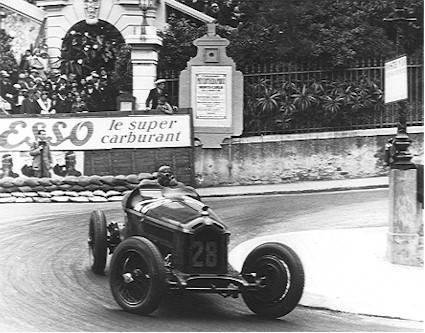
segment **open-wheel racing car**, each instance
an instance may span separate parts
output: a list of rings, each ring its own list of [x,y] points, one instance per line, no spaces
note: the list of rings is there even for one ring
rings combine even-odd
[[[226,297],[231,296],[235,298],[241,294],[244,301],[253,312],[263,317],[276,318],[286,315],[294,309],[302,296],[304,285],[304,271],[300,260],[294,251],[287,246],[279,243],[266,243],[257,247],[249,254],[244,262],[241,273],[234,271],[228,264],[228,243],[230,233],[220,218],[203,202],[192,188],[184,187],[171,188],[159,186],[139,186],[123,198],[122,205],[125,215],[124,222],[115,222],[107,223],[104,213],[98,210],[92,212],[89,223],[89,241],[90,263],[92,271],[97,274],[104,274],[108,251],[112,256],[109,269],[109,281],[113,296],[119,305],[126,311],[142,314],[149,314],[159,307],[163,295],[167,292],[176,293],[189,292],[218,294]]]

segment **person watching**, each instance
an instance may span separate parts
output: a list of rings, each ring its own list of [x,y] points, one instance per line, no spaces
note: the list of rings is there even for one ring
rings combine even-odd
[[[34,172],[34,176],[39,178],[44,177],[51,177],[50,171],[52,167],[52,156],[50,151],[50,147],[47,138],[45,129],[40,129],[37,133],[36,141],[31,145],[30,154],[33,158],[32,167]]]
[[[48,93],[47,91],[43,91],[41,94],[40,98],[37,101],[38,104],[40,108],[40,114],[52,114],[55,112],[52,112],[52,100],[48,97]]]
[[[166,93],[165,88],[165,84],[166,80],[162,79],[159,79],[155,81],[155,83],[156,87],[150,90],[148,97],[146,101],[146,108],[148,108],[155,109],[157,108],[158,102],[160,95],[165,95]]]
[[[32,89],[30,89],[27,95],[22,101],[21,113],[26,114],[39,114],[41,109],[36,99],[36,92]]]

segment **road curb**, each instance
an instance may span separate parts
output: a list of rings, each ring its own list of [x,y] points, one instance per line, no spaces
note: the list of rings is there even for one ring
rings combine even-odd
[[[367,185],[354,187],[352,186],[339,187],[335,187],[319,189],[310,189],[288,190],[281,190],[263,191],[259,192],[251,191],[236,193],[209,193],[203,194],[201,189],[196,189],[202,198],[215,197],[221,197],[242,196],[265,195],[293,194],[306,194],[311,193],[330,192],[343,191],[358,190],[379,189],[389,188],[389,184],[380,184],[378,185]],[[216,188],[217,190],[220,188]]]

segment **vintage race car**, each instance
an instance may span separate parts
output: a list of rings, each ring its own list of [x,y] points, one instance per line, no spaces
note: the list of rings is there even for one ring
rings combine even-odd
[[[294,309],[302,296],[304,285],[304,273],[301,261],[293,250],[287,246],[279,243],[266,243],[257,247],[247,257],[239,274],[228,265],[228,253],[229,231],[221,219],[203,202],[192,188],[183,187],[171,188],[150,185],[138,187],[124,197],[122,204],[125,215],[124,222],[107,222],[104,213],[98,210],[92,212],[89,223],[89,237],[88,241],[92,271],[97,274],[104,274],[108,252],[112,255],[109,270],[109,281],[113,296],[119,305],[126,311],[142,314],[149,314],[158,308],[165,292],[178,293],[184,292],[213,293],[226,297],[231,296],[235,298],[241,294],[244,301],[253,312],[263,317],[276,318],[286,315]]]

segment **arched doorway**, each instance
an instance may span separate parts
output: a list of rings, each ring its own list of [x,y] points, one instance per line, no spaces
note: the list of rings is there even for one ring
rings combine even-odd
[[[132,91],[132,78],[131,51],[120,32],[112,25],[105,21],[100,20],[96,25],[89,25],[84,21],[80,21],[71,27],[63,39],[61,51],[60,64],[61,72],[67,75],[74,76],[80,90],[86,90],[91,84],[99,92],[97,100],[92,111],[107,111],[116,110],[116,99],[120,90],[125,91]]]

